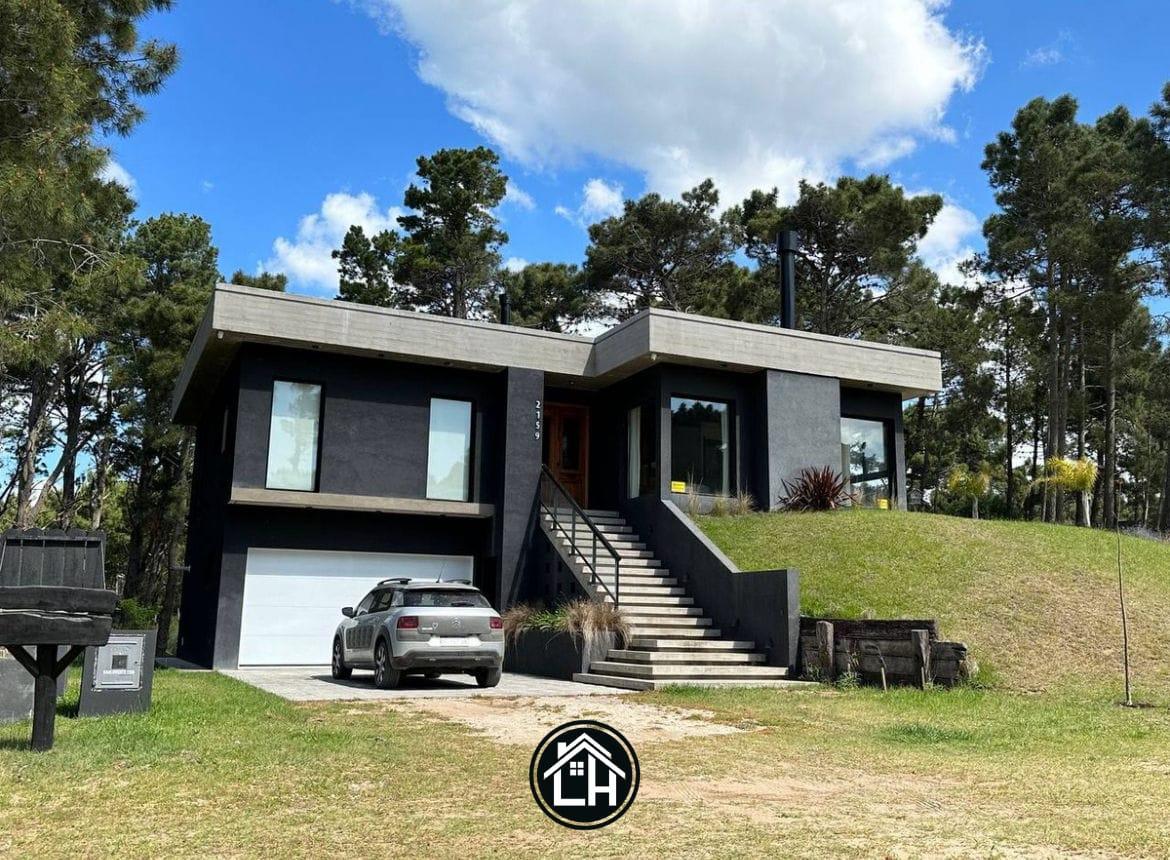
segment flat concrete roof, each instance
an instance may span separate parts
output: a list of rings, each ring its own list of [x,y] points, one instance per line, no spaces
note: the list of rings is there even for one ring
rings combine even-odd
[[[274,344],[302,349],[466,368],[493,370],[511,366],[545,371],[551,382],[599,389],[657,363],[671,363],[728,369],[743,372],[771,369],[837,378],[847,385],[899,392],[904,400],[941,389],[941,363],[937,352],[843,338],[656,309],[646,310],[595,337],[557,333],[487,322],[457,319],[225,284],[219,284],[214,293],[176,384],[171,408],[176,422],[193,424],[242,343]]]

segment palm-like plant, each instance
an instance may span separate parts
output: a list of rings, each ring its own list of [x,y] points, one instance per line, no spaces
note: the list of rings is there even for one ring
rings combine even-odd
[[[979,520],[979,499],[989,493],[992,479],[990,467],[986,464],[982,464],[978,470],[969,469],[966,465],[960,465],[951,469],[947,479],[947,488],[950,493],[960,497],[970,499],[972,506],[972,518]]]
[[[1087,458],[1076,459],[1052,458],[1045,463],[1043,477],[1037,479],[1036,484],[1045,483],[1058,489],[1081,494],[1081,526],[1091,527],[1091,505],[1090,494],[1096,483],[1098,472],[1098,467],[1096,462]]]
[[[856,501],[855,496],[850,492],[845,478],[829,466],[817,468],[803,468],[792,482],[785,480],[783,484],[786,495],[779,500],[780,504],[787,511],[827,511],[836,509]]]

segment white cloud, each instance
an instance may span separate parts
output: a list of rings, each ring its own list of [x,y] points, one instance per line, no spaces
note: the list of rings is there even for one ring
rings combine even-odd
[[[1061,31],[1051,43],[1028,51],[1019,65],[1023,68],[1049,66],[1059,64],[1067,59],[1067,52],[1076,46],[1073,35],[1068,31]]]
[[[534,198],[509,179],[507,183],[506,192],[503,202],[506,205],[513,205],[519,208],[527,211],[531,211],[535,209],[536,205]]]
[[[124,187],[132,195],[137,193],[137,183],[134,177],[121,164],[110,158],[97,174],[105,182],[115,182]]]
[[[936,273],[944,284],[963,285],[967,280],[960,270],[959,266],[976,252],[971,242],[973,236],[977,236],[981,228],[981,223],[975,213],[947,199],[942,208],[923,239],[918,243],[918,254],[926,265]]]
[[[589,225],[598,221],[621,214],[623,210],[623,189],[620,184],[608,182],[600,178],[591,178],[582,187],[582,198],[580,203],[574,210],[560,204],[554,208],[555,213],[584,229]]]
[[[373,195],[365,192],[355,195],[337,191],[326,196],[318,212],[304,216],[299,222],[295,239],[278,238],[274,241],[272,256],[262,264],[267,271],[286,273],[294,284],[315,293],[330,294],[336,291],[338,284],[337,266],[331,255],[332,251],[340,246],[345,234],[351,225],[361,225],[368,236],[383,230],[397,228],[396,218],[403,213],[397,206],[380,210]]]
[[[518,272],[529,266],[529,261],[521,257],[513,256],[506,259],[504,263],[504,268],[510,272]]]
[[[214,182],[207,179],[201,180],[201,188],[204,193],[209,193],[214,190],[215,186]]]
[[[760,3],[755,0],[645,0],[635,3],[526,0],[351,0],[387,31],[397,32],[417,47],[419,77],[447,94],[450,111],[478,129],[511,157],[538,168],[570,164],[589,154],[641,170],[649,188],[673,196],[712,175],[729,204],[752,188],[777,184],[790,196],[798,178],[831,178],[847,158],[904,156],[911,140],[948,138],[943,115],[954,92],[972,87],[985,63],[983,44],[950,30],[943,19],[945,3],[938,0],[796,0],[786,3]]]
[[[892,138],[887,138],[875,141],[873,145],[854,159],[857,166],[865,170],[878,169],[912,153],[917,147],[917,142],[913,137],[903,136]]]

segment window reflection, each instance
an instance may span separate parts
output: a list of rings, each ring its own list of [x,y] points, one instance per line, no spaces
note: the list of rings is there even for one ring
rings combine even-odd
[[[273,390],[266,483],[267,488],[311,491],[316,489],[317,456],[321,397],[321,386],[314,384],[274,381]]]

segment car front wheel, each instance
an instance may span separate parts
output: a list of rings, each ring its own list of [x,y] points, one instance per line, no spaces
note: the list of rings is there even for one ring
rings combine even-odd
[[[494,687],[498,685],[502,676],[502,669],[480,669],[475,671],[476,684],[482,688]]]
[[[398,687],[403,673],[391,665],[389,650],[385,640],[380,640],[375,648],[374,673],[374,681],[376,686],[381,689],[394,689]]]
[[[340,638],[335,638],[333,646],[331,668],[332,677],[337,680],[346,680],[350,678],[353,670],[345,665],[342,643]]]

